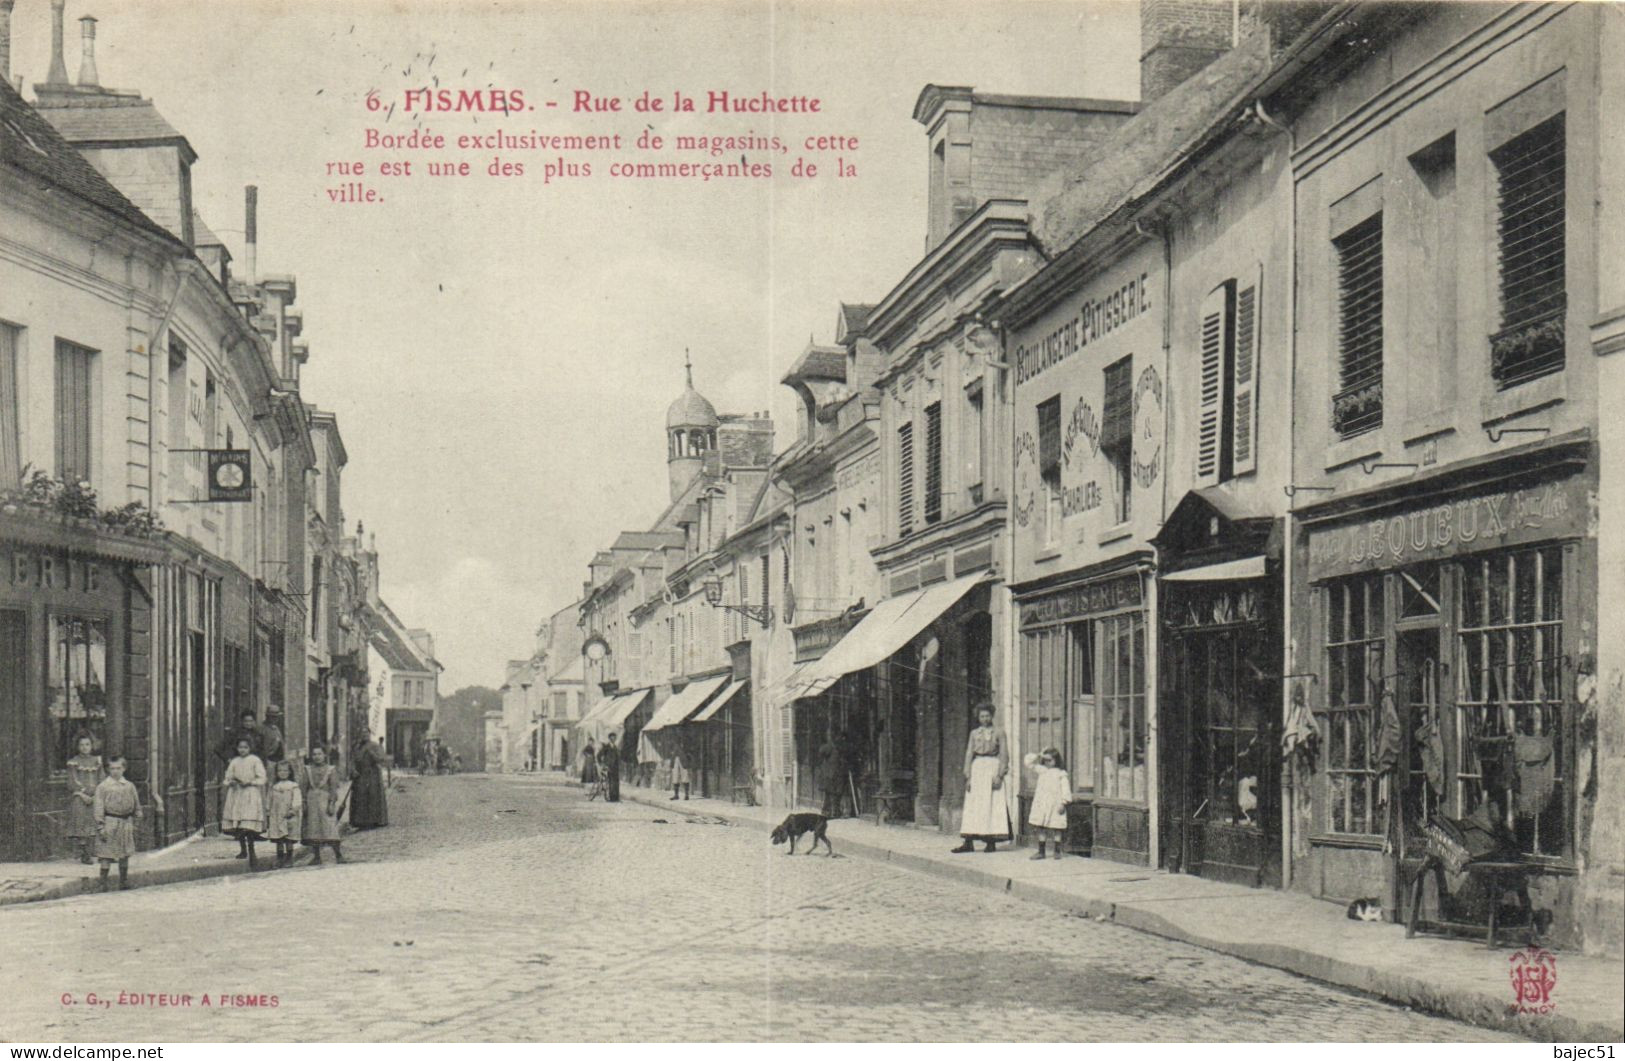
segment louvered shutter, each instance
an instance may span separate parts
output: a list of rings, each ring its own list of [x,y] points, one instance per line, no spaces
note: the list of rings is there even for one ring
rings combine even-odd
[[[794,760],[793,703],[783,703],[780,708],[780,758],[781,776],[788,778],[792,776]]]
[[[898,429],[899,451],[898,523],[899,536],[905,536],[912,531],[914,510],[914,455],[912,423],[906,423]]]
[[[926,451],[924,518],[927,524],[933,524],[941,520],[942,512],[942,411],[940,403],[934,403],[926,408]]]
[[[1224,359],[1226,286],[1222,285],[1213,290],[1203,301],[1200,313],[1199,342],[1199,401],[1197,421],[1196,483],[1198,487],[1217,484],[1220,447],[1222,382],[1221,377]]]
[[[1257,384],[1259,371],[1260,337],[1259,317],[1262,271],[1261,263],[1250,278],[1244,278],[1236,296],[1233,392],[1233,475],[1240,475],[1256,470],[1257,423]]]

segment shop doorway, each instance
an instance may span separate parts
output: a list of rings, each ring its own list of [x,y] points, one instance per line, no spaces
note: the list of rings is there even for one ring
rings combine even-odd
[[[1176,750],[1177,775],[1172,781],[1177,868],[1209,878],[1256,886],[1280,885],[1279,753],[1275,718],[1279,709],[1278,642],[1261,622],[1181,631],[1171,640],[1173,672],[1169,719],[1173,723],[1170,743]]]

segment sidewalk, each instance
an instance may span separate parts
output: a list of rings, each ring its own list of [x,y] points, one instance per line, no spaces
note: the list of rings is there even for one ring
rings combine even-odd
[[[228,838],[197,835],[162,849],[139,852],[129,860],[129,880],[132,887],[142,887],[237,874],[247,873],[247,861],[234,858],[239,847]],[[0,906],[55,899],[97,891],[99,887],[99,864],[84,865],[76,860],[64,859],[37,863],[0,863]],[[117,888],[117,868],[114,864],[110,876],[111,887]],[[260,859],[261,865],[268,865],[275,856],[268,853]],[[262,844],[262,850],[270,852],[270,845]]]
[[[1546,1041],[1615,1042],[1625,1039],[1625,963],[1558,951],[1554,1012],[1543,1015],[1515,1013],[1510,976],[1514,945],[1490,950],[1481,942],[1419,937],[1406,941],[1402,925],[1349,921],[1342,907],[1294,893],[1237,886],[1082,856],[1033,862],[1028,848],[1001,849],[1000,853],[949,854],[956,839],[936,832],[839,818],[828,829],[837,854],[873,859],[1000,891],[1077,915],[1114,923],[1280,969],[1470,1023]],[[712,815],[766,832],[784,816],[784,809],[745,807],[709,798],[672,802],[660,790],[622,787],[622,799],[676,813]]]

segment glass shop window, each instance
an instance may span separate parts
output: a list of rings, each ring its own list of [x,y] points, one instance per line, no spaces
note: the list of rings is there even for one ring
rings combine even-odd
[[[1099,794],[1109,798],[1140,801],[1147,799],[1145,685],[1145,627],[1143,613],[1136,612],[1099,620],[1102,630],[1098,677],[1101,763],[1098,785]]]
[[[47,731],[51,749],[51,770],[61,772],[67,760],[77,753],[76,743],[79,736],[89,734],[97,755],[104,751],[107,707],[107,622],[102,619],[70,615],[52,615],[48,621],[48,660],[46,697]]]
[[[1566,713],[1564,686],[1564,555],[1561,545],[1474,557],[1462,562],[1458,615],[1458,672],[1455,765],[1456,807],[1467,816],[1488,800],[1491,814],[1506,822],[1525,854],[1555,856],[1567,854],[1569,838]]]
[[[1377,714],[1383,693],[1384,611],[1382,576],[1349,578],[1329,584],[1324,591],[1327,615],[1326,657],[1327,703],[1322,717],[1325,732],[1328,828],[1333,833],[1373,835],[1383,832],[1376,804],[1377,771],[1374,760]]]

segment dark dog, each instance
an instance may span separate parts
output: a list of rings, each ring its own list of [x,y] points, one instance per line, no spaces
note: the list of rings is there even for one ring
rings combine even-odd
[[[826,847],[828,856],[833,856],[833,849],[826,834],[828,821],[824,815],[813,813],[792,813],[771,832],[771,844],[778,845],[788,841],[790,846],[787,855],[794,855],[798,838],[809,832],[813,834],[812,844],[805,853],[809,855],[815,851],[818,843],[822,841]]]

